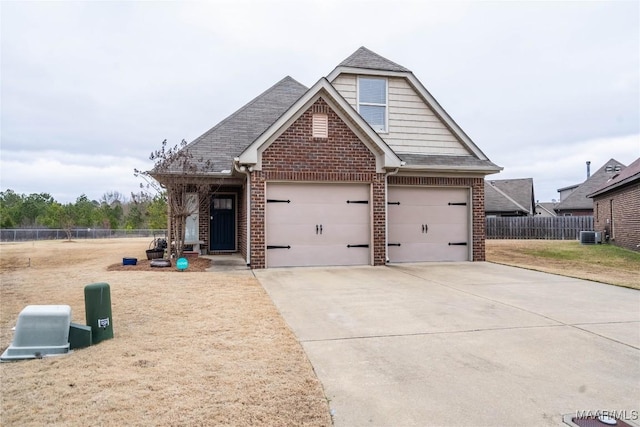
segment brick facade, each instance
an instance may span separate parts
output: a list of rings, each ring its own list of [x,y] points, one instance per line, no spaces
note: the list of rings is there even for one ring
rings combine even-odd
[[[621,247],[640,252],[640,214],[640,183],[635,183],[595,197],[594,198],[594,227],[596,231],[601,231],[603,236],[609,236],[609,242]]]
[[[484,199],[484,178],[431,177],[389,176],[389,185],[417,185],[421,186],[454,187],[465,187],[470,188],[471,192],[472,212],[472,238],[473,242],[472,257],[472,261],[485,261],[485,222]]]
[[[372,241],[374,265],[383,265],[385,261],[385,227],[384,174],[376,172],[376,158],[351,130],[327,104],[321,97],[262,153],[262,170],[251,173],[251,268],[265,268],[265,199],[266,185],[269,181],[314,182],[333,182],[368,183],[373,186],[373,194],[372,207],[373,211],[374,235]],[[328,138],[312,138],[312,117],[314,113],[328,114]]]
[[[266,259],[265,220],[266,186],[270,181],[287,182],[331,182],[368,183],[372,185],[373,235],[373,265],[384,265],[386,254],[385,242],[386,234],[385,174],[376,172],[375,157],[369,150],[328,105],[320,98],[262,153],[262,170],[251,173],[251,267],[256,269],[265,268]],[[446,187],[466,187],[471,190],[472,212],[472,261],[485,261],[485,237],[484,182],[483,178],[425,177],[389,176],[389,184],[404,185],[416,185]],[[312,114],[318,112],[329,115],[329,138],[312,138]],[[245,207],[239,207],[241,212]]]

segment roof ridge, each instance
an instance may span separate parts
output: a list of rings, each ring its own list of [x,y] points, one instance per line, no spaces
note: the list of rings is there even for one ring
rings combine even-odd
[[[388,71],[411,72],[409,69],[378,54],[363,46],[362,46],[339,64],[339,66],[368,69],[374,69]]]

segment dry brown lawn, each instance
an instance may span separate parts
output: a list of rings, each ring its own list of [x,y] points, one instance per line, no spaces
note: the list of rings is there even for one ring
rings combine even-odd
[[[486,240],[486,257],[487,261],[589,280],[637,289],[640,289],[640,253],[624,250],[611,245],[581,245],[576,241],[546,240]]]
[[[174,269],[108,271],[108,266],[121,263],[122,258],[131,256],[146,260],[147,239],[108,239],[70,242],[44,241],[0,245],[0,352],[10,344],[17,315],[28,304],[66,304],[71,306],[74,322],[84,324],[84,285],[97,282],[110,283],[115,338],[64,356],[5,363],[0,364],[1,386],[0,426],[68,425],[72,426],[103,425],[131,426],[166,425],[331,425],[328,405],[320,383],[302,349],[265,292],[250,272],[179,272]]]

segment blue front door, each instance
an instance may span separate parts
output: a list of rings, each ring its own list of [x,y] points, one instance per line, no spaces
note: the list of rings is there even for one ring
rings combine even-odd
[[[236,250],[236,226],[235,203],[235,195],[215,195],[212,199],[211,207],[210,228],[210,250],[215,251],[232,251]]]

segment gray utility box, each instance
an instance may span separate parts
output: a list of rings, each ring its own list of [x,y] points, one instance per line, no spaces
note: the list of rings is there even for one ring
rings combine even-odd
[[[38,358],[51,355],[61,355],[69,352],[69,332],[71,321],[71,308],[67,305],[28,305],[20,313],[17,320],[13,342],[0,357],[2,361]]]
[[[96,344],[104,340],[113,338],[113,328],[110,293],[110,286],[106,283],[94,283],[84,287],[86,322],[91,329],[92,333],[92,343]]]

